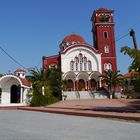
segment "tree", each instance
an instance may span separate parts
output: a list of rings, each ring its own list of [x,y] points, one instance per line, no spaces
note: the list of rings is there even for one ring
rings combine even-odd
[[[51,68],[46,70],[46,77],[47,83],[50,87],[52,91],[53,96],[59,98],[57,99],[61,99],[62,84],[61,76],[62,74],[60,70],[61,69],[58,69],[54,67]]]
[[[129,71],[135,70],[135,71],[139,73],[139,80],[140,78],[140,50],[133,49],[126,46],[121,48],[121,52],[125,53],[123,54],[126,55],[126,54],[130,56],[131,59],[132,57],[132,62],[130,68],[129,66]]]
[[[126,54],[129,55],[130,58],[132,58],[132,62],[130,67],[129,65],[129,71],[135,70],[133,71],[138,72],[138,75],[134,83],[133,82],[134,86],[134,90],[137,92],[140,92],[140,50],[130,48],[126,46],[121,48],[121,52],[123,52],[125,56]]]
[[[41,68],[39,69],[36,67],[34,68],[29,71],[30,75],[29,74],[26,78],[32,83],[33,89],[36,89],[36,91],[39,86],[40,88],[40,84],[42,81],[42,75]]]
[[[42,74],[41,69],[39,69],[36,67],[34,68],[29,71],[30,75],[29,74],[26,78],[32,83],[32,89],[33,91],[30,104],[32,106],[38,106],[45,105],[45,99],[42,95]]]
[[[115,94],[114,96],[115,92],[115,88],[118,86],[126,86],[125,81],[122,75],[118,73],[120,72],[118,71],[115,72],[111,70],[107,70],[109,71],[105,71],[105,75],[102,76],[103,80],[103,82],[105,82],[107,84],[108,90],[110,94],[110,98],[114,97],[112,98],[114,98]]]
[[[29,70],[30,74],[31,75],[27,76],[27,79],[32,83],[33,91],[33,95],[31,101],[31,105],[34,106],[42,106],[56,102],[61,99],[61,71],[58,69],[54,68],[46,69],[45,73],[45,77],[44,81],[45,80],[44,84],[45,94],[43,97],[42,92],[42,70],[37,68],[33,68],[35,69]]]

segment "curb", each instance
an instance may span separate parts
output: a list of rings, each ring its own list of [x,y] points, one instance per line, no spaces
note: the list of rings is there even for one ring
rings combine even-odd
[[[117,113],[117,115],[102,113],[104,114],[99,113],[94,111],[93,113],[78,111],[70,110],[56,110],[52,109],[48,108],[50,109],[44,108],[46,109],[36,108],[30,108],[18,107],[19,110],[31,111],[44,112],[48,113],[63,114],[68,115],[81,116],[90,117],[94,117],[109,118],[120,119],[124,120],[139,121],[140,121],[140,117],[132,116],[126,116],[118,115]]]

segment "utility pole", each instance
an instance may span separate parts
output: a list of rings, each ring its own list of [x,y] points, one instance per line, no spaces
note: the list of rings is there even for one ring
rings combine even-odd
[[[44,65],[45,56],[43,56],[42,59],[42,94],[44,97],[45,93],[44,87],[45,81],[45,63]]]
[[[135,31],[132,29],[131,28],[130,35],[133,39],[133,40],[134,47],[137,51],[138,49],[136,41]]]

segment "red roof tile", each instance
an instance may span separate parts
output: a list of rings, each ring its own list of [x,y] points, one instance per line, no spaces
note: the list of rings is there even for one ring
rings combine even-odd
[[[77,42],[77,41],[82,43],[86,43],[86,42],[82,36],[74,34],[72,34],[67,36],[63,39],[62,43],[63,41],[63,43],[66,42],[64,43],[69,42],[73,42],[73,41]]]
[[[17,69],[15,72],[15,73],[20,72],[26,72],[26,70],[22,69]]]
[[[134,78],[138,76],[138,72],[132,71],[130,72],[129,72],[123,75],[124,78]]]
[[[23,85],[29,87],[31,87],[31,84],[27,79],[18,77],[22,82]]]

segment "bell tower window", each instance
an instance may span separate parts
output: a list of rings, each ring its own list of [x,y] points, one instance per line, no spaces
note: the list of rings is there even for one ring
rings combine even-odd
[[[108,32],[106,31],[103,32],[104,38],[108,38]]]
[[[104,69],[105,71],[110,70],[112,69],[112,65],[109,63],[105,63],[104,65]]]
[[[105,53],[109,53],[109,46],[107,45],[105,46],[104,47],[104,51]]]

